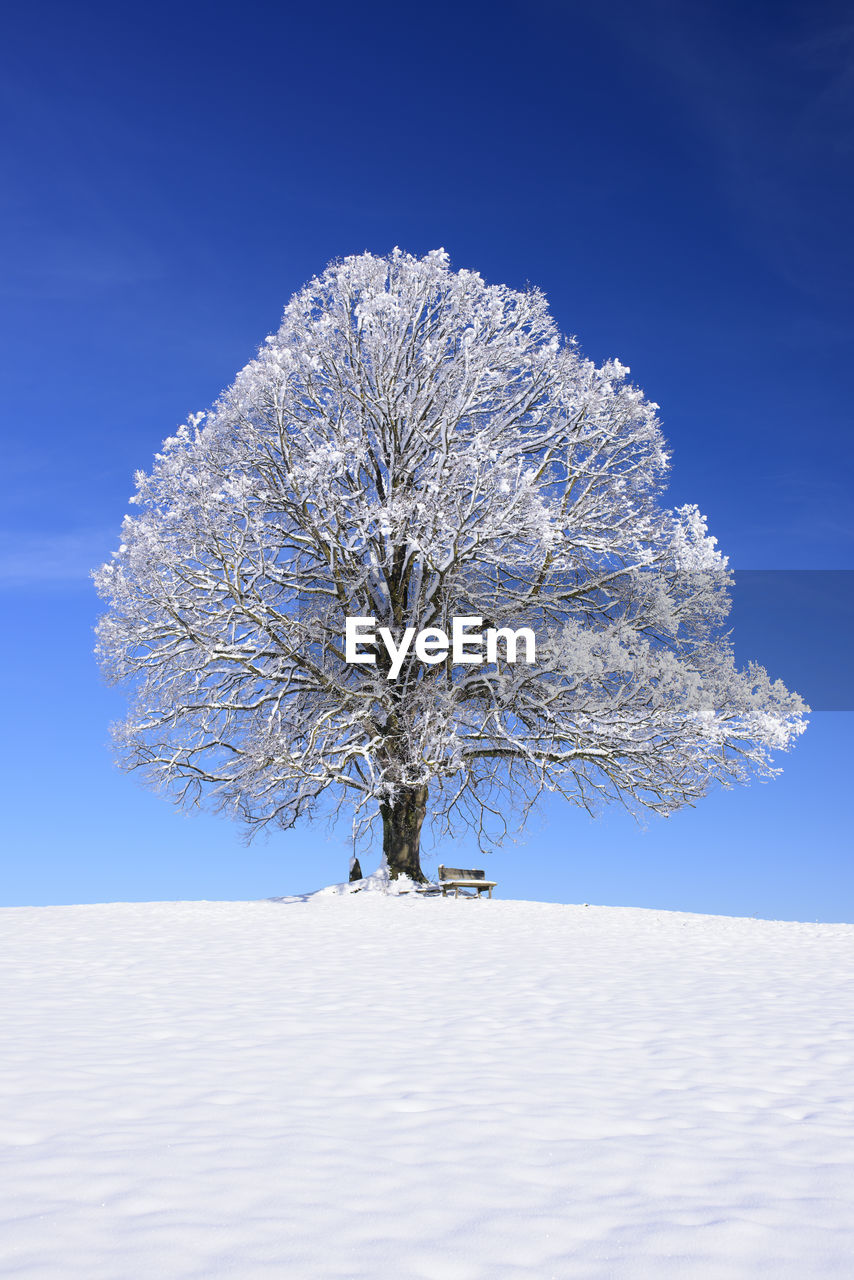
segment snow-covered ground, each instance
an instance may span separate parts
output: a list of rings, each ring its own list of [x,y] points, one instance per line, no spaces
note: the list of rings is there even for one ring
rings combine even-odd
[[[0,1270],[3,1280],[155,1280],[272,1277],[318,1280],[508,1280],[512,1277],[677,1280],[842,1277],[854,1275],[853,926],[782,923],[627,909],[514,902],[398,898],[366,893],[287,902],[127,904],[2,910],[2,1031]]]

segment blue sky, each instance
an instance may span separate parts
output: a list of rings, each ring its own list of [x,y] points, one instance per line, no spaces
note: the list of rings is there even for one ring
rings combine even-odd
[[[112,767],[106,725],[121,714],[122,696],[102,685],[90,651],[98,604],[86,574],[114,548],[133,477],[187,413],[207,406],[277,324],[285,300],[332,257],[365,250],[447,248],[454,263],[518,288],[531,281],[546,291],[559,324],[595,360],[617,354],[660,409],[674,461],[670,502],[697,501],[736,569],[852,569],[851,293],[854,252],[854,24],[844,4],[543,4],[285,6],[270,4],[33,5],[6,13],[1,53],[3,506],[0,515],[5,783],[3,904],[165,898],[247,898],[307,889],[341,877],[348,853],[341,839],[311,827],[244,848],[237,827],[208,816],[185,818]],[[573,809],[550,807],[520,845],[489,862],[503,895],[810,919],[854,919],[850,808],[851,712],[820,711],[776,782],[712,796],[696,809],[640,829],[619,813],[594,824]]]

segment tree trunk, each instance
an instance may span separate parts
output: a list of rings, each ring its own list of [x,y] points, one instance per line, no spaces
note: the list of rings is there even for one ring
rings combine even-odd
[[[425,817],[428,786],[401,788],[393,804],[380,804],[380,812],[383,823],[383,854],[392,880],[405,874],[418,883],[426,883],[426,878],[421,870],[419,857],[421,828]]]

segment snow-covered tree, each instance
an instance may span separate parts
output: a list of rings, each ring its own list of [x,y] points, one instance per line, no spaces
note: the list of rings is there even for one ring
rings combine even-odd
[[[476,271],[452,271],[441,249],[419,259],[397,250],[385,258],[366,253],[334,263],[290,300],[281,325],[209,413],[196,415],[165,442],[151,473],[137,475],[137,515],[125,519],[121,547],[95,577],[109,608],[98,628],[98,650],[107,676],[132,687],[131,714],[114,732],[126,766],[167,787],[182,804],[207,800],[254,826],[284,826],[350,801],[358,835],[380,818],[389,873],[421,879],[420,832],[428,811],[442,832],[474,826],[485,845],[501,836],[508,814],[524,814],[546,790],[588,809],[610,799],[667,814],[703,796],[712,785],[774,774],[770,752],[788,747],[805,726],[803,702],[756,666],[737,671],[723,625],[729,606],[727,565],[695,506],[667,510],[661,502],[668,460],[655,412],[616,359],[597,368],[557,332],[542,292],[487,285]],[[387,645],[375,642],[365,662],[346,661],[346,618],[371,618],[398,645],[407,627],[452,630],[454,617],[480,617],[484,626],[530,628],[537,637],[537,661],[511,663],[502,648],[478,664],[456,662],[435,645],[409,648],[394,679]]]

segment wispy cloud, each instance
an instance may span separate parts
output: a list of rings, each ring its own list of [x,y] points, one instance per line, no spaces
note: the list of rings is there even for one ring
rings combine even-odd
[[[116,530],[90,529],[62,531],[49,534],[0,530],[0,589],[31,586],[50,587],[87,586],[91,569],[106,560],[116,544]]]
[[[10,298],[39,298],[50,299],[87,297],[112,289],[133,286],[160,277],[162,269],[154,254],[134,243],[108,242],[105,237],[78,233],[54,233],[29,229],[18,241],[17,257],[5,270],[0,295]]]
[[[83,94],[70,94],[61,87],[43,88],[38,79],[20,72],[0,79],[0,103],[15,142],[4,154],[4,199],[0,205],[2,278],[0,297],[10,299],[73,299],[95,297],[162,278],[167,266],[122,196],[139,166],[145,163],[145,149],[121,113],[100,111]]]
[[[655,0],[641,7],[618,0],[606,10],[615,37],[630,45],[634,57],[648,61],[676,93],[687,120],[692,118],[706,144],[708,164],[737,235],[789,282],[810,295],[848,296],[853,258],[848,230],[852,214],[852,193],[848,177],[854,134],[854,23],[839,24],[820,8],[796,7],[763,26],[748,7],[730,8],[705,0],[690,7],[673,0]]]

